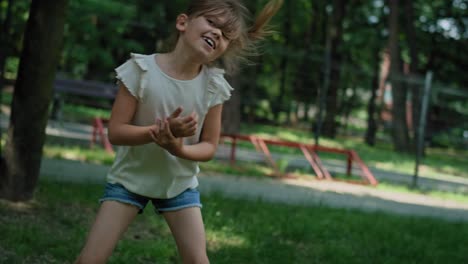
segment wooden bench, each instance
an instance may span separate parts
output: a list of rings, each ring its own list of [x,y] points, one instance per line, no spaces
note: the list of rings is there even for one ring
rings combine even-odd
[[[118,90],[117,85],[94,81],[75,80],[63,79],[56,79],[54,83],[54,100],[51,113],[51,119],[60,119],[61,115],[61,108],[65,102],[70,102],[83,105],[106,109],[111,109],[114,100]],[[92,122],[91,146],[100,141],[108,153],[113,153],[113,148],[107,137],[106,127],[108,120],[99,117],[95,117]]]
[[[106,109],[111,109],[114,100],[118,90],[117,86],[113,84],[94,81],[75,80],[65,79],[56,79],[54,82],[54,96],[51,114],[51,118],[58,121],[61,117],[62,106],[66,102],[70,102],[83,105]]]

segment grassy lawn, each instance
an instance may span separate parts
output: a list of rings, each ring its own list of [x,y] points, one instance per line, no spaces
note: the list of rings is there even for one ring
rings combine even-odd
[[[212,263],[365,263],[468,263],[468,255],[466,248],[468,241],[468,223],[453,223],[425,218],[416,218],[395,216],[382,213],[366,213],[348,210],[319,207],[306,207],[272,204],[261,201],[249,201],[229,199],[217,194],[202,197],[204,205],[203,212],[207,231],[208,253]],[[94,218],[98,206],[97,201],[102,192],[102,186],[59,183],[40,181],[33,201],[26,203],[12,203],[0,201],[0,263],[71,263],[82,245],[89,226]],[[161,217],[154,214],[149,206],[143,215],[139,216],[119,243],[110,263],[166,263],[180,263],[170,232]]]

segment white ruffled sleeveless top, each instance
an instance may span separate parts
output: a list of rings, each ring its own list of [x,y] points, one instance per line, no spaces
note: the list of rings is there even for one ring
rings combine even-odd
[[[222,103],[230,98],[232,88],[225,79],[223,69],[204,67],[193,80],[177,80],[167,75],[160,69],[155,60],[157,54],[147,55],[136,54],[132,53],[129,60],[115,69],[118,81],[124,84],[132,95],[139,101],[132,123],[136,125],[146,126],[154,123],[156,118],[162,119],[170,115],[179,106],[183,106],[184,112],[180,115],[185,116],[195,110],[199,117],[198,127],[195,135],[184,139],[184,144],[194,144],[198,143],[202,127],[206,114],[211,107]],[[137,194],[153,198],[172,198],[189,188],[194,188],[198,186],[198,181],[196,177],[199,172],[198,162],[190,161],[176,157],[154,143],[136,146],[118,146],[115,160],[107,176],[108,182],[113,183],[119,183],[129,190]]]

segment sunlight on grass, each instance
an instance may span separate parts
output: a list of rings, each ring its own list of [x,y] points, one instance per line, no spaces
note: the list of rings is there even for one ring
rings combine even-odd
[[[264,166],[260,164],[256,164],[247,162],[241,162],[239,161],[233,166],[226,162],[225,161],[211,160],[212,161],[200,163],[200,167],[203,173],[208,171],[210,173],[215,172],[223,174],[242,175],[248,175],[254,177],[263,177],[267,175],[272,175],[273,171],[270,167]]]
[[[279,130],[277,134],[278,137],[283,140],[292,141],[296,142],[300,141],[303,143],[307,143],[308,144],[312,143],[313,139],[309,139],[304,141],[301,141],[302,140],[300,136],[290,131],[284,130]]]
[[[25,202],[13,202],[1,199],[0,200],[0,206],[4,206],[4,207],[17,212],[26,213],[30,212],[37,206],[37,202],[36,202],[33,200]]]
[[[248,240],[244,237],[237,234],[232,230],[232,227],[224,226],[219,230],[215,230],[211,229],[207,230],[206,234],[208,247],[212,250],[218,250],[222,248],[229,247],[242,247],[247,248],[249,245]],[[218,216],[222,213],[216,212]]]
[[[69,104],[65,104],[63,107],[63,114],[67,116],[67,120],[71,121],[80,122],[90,122],[96,117],[104,118],[106,119],[110,118],[110,110],[100,109],[79,105]]]
[[[414,162],[410,161],[388,160],[390,161],[382,162],[374,162],[374,167],[380,169],[392,171],[407,172],[414,170]]]
[[[446,192],[434,190],[425,190],[417,188],[417,189],[412,188],[406,185],[398,185],[386,182],[380,182],[377,188],[382,190],[386,190],[388,191],[405,193],[422,194],[430,197],[439,198],[445,200],[449,200],[461,202],[468,202],[468,195],[462,194],[460,193]]]
[[[52,158],[67,159],[80,161],[84,161],[97,164],[103,164],[108,165],[112,164],[114,158],[114,154],[110,154],[103,149],[98,147],[92,148],[87,148],[80,146],[73,146],[51,145],[46,145],[43,149],[43,153],[45,157]]]

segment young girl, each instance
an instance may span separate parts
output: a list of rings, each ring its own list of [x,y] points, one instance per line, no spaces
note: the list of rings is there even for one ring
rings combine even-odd
[[[248,11],[239,0],[192,0],[186,13],[180,14],[176,20],[177,38],[175,48],[169,53],[147,55],[131,54],[131,58],[115,70],[120,88],[113,107],[109,125],[109,138],[112,144],[119,146],[114,163],[108,174],[108,181],[98,214],[76,263],[105,263],[122,235],[138,213],[142,212],[150,200],[157,212],[163,215],[175,239],[183,263],[209,263],[206,251],[206,241],[196,177],[199,172],[198,162],[210,160],[215,155],[220,133],[222,103],[229,98],[232,89],[223,76],[224,71],[214,66],[232,70],[238,61],[254,49],[256,43],[269,33],[264,27],[279,8],[282,1],[270,1],[259,14],[253,25],[248,25]]]

